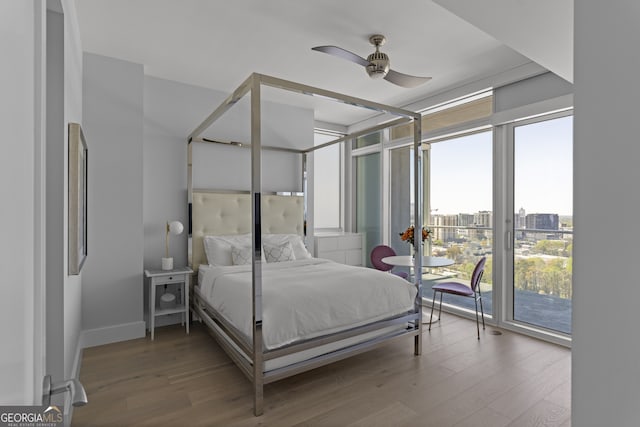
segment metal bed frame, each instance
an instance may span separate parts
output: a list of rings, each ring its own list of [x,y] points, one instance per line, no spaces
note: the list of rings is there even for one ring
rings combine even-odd
[[[192,142],[219,143],[201,136],[207,129],[246,94],[250,94],[251,134],[251,211],[252,255],[252,311],[253,315],[252,342],[248,342],[236,328],[216,313],[195,287],[192,310],[209,326],[213,336],[245,375],[252,381],[254,392],[254,413],[257,417],[263,413],[263,388],[265,384],[275,381],[367,351],[396,339],[408,336],[414,336],[414,355],[422,354],[422,278],[420,274],[415,275],[416,296],[413,309],[410,313],[340,332],[269,350],[263,349],[262,316],[262,279],[261,156],[262,149],[270,149],[297,153],[302,155],[303,173],[306,174],[307,154],[319,149],[369,133],[412,121],[414,134],[414,189],[415,193],[414,218],[416,224],[421,224],[422,187],[421,115],[414,112],[261,74],[253,73],[198,126],[188,137],[188,197],[191,204],[193,192],[192,171]],[[263,146],[261,139],[261,89],[263,85],[308,95],[320,97],[371,110],[398,116],[392,121],[347,135],[330,142],[303,150]],[[384,334],[373,339],[333,351],[329,353],[266,372],[264,367],[265,361],[391,326],[406,324],[404,329]],[[415,239],[414,245],[415,257],[414,271],[422,271],[422,247],[419,239]],[[241,146],[245,144],[230,142],[226,144]]]

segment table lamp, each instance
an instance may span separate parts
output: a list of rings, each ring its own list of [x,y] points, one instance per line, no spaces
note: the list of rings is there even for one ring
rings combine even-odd
[[[169,234],[178,235],[182,233],[184,228],[182,223],[178,221],[166,222],[165,252],[165,257],[162,258],[162,270],[173,270],[173,257],[169,257]]]

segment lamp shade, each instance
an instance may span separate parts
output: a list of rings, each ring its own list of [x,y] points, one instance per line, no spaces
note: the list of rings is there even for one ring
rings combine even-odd
[[[184,227],[182,223],[178,221],[173,221],[169,223],[168,230],[171,234],[178,235],[182,233],[184,229]]]

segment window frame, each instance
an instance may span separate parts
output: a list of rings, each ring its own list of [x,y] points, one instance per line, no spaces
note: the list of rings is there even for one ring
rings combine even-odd
[[[515,190],[514,176],[515,170],[515,131],[517,127],[553,120],[574,115],[573,107],[513,121],[496,127],[496,141],[499,148],[497,155],[503,158],[504,193],[501,194],[500,207],[503,217],[500,223],[500,235],[505,237],[501,241],[502,274],[500,280],[501,295],[499,301],[500,315],[498,319],[498,326],[509,330],[569,347],[571,346],[572,336],[558,331],[531,324],[514,319],[514,266],[512,225],[514,221],[515,208],[514,204]]]

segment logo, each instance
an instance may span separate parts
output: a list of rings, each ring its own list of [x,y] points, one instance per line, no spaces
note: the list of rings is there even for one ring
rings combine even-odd
[[[0,427],[57,427],[63,425],[64,416],[62,408],[58,406],[50,406],[46,408],[43,406],[0,406]]]

